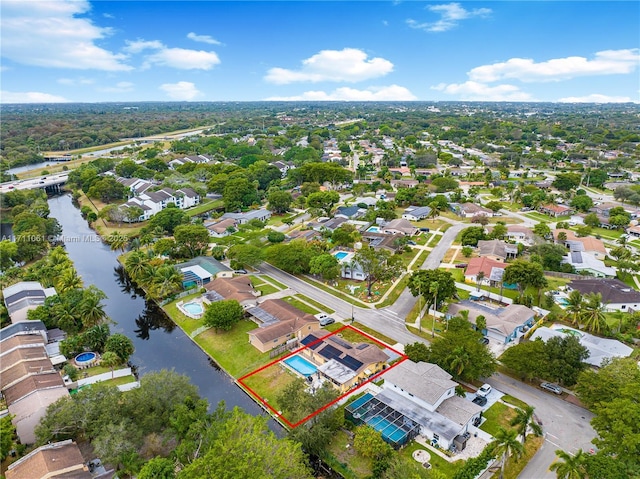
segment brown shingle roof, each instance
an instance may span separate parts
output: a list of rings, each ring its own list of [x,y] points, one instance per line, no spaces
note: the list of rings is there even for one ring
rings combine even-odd
[[[79,479],[85,478],[89,479],[92,477],[84,464],[84,460],[76,443],[74,443],[69,440],[43,446],[35,450],[15,463],[11,464],[6,472],[6,479],[36,479],[60,477]]]
[[[10,405],[37,390],[50,388],[64,386],[63,380],[58,372],[50,372],[48,373],[40,374],[27,377],[21,381],[3,391],[7,404]]]
[[[302,328],[311,323],[316,323],[317,321],[312,315],[311,318],[306,318],[302,317],[278,322],[266,327],[253,330],[248,333],[258,339],[263,343],[267,343],[276,339],[295,334]]]
[[[2,390],[16,381],[31,374],[54,370],[51,361],[47,358],[31,361],[21,362],[4,370],[0,376],[0,390]]]
[[[251,300],[255,299],[254,293],[254,289],[248,276],[237,276],[232,278],[225,278],[223,277],[217,278],[213,281],[204,285],[205,289],[208,291],[214,291],[220,295],[226,300],[236,300],[240,302],[247,300]]]
[[[260,302],[258,306],[263,310],[282,321],[293,320],[291,319],[302,318],[316,321],[314,316],[301,310],[281,299],[270,299]]]
[[[571,281],[568,285],[569,288],[580,291],[582,294],[595,293],[600,293],[602,297],[602,303],[606,304],[611,303],[621,304],[636,303],[640,302],[640,292],[634,289],[617,279],[592,278],[594,279],[581,279]]]
[[[48,356],[43,345],[42,347],[22,347],[5,354],[1,357],[0,368],[8,368],[20,362],[41,359],[46,359]]]
[[[20,334],[11,337],[7,339],[0,342],[0,355],[12,349],[22,345],[45,344],[43,337],[39,334]]]

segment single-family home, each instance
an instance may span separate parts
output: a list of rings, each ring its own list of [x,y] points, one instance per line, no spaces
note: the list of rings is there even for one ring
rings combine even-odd
[[[27,321],[27,312],[45,303],[46,298],[57,294],[54,287],[44,288],[39,282],[33,281],[23,281],[2,289],[4,303],[12,323]]]
[[[568,291],[575,290],[580,291],[583,295],[591,293],[599,293],[603,299],[601,300],[607,311],[617,311],[628,312],[631,310],[636,311],[640,310],[640,292],[632,288],[618,279],[598,278],[590,278],[573,280],[567,285]]]
[[[309,334],[320,329],[319,321],[312,315],[302,311],[281,299],[268,299],[246,310],[259,327],[248,332],[250,343],[262,352],[267,352],[294,339],[300,340]]]
[[[76,443],[70,439],[64,441],[49,443],[39,447],[17,461],[9,465],[5,474],[7,479],[89,479],[93,477]]]
[[[475,325],[478,317],[483,316],[486,322],[486,329],[481,332],[490,338],[500,341],[505,344],[516,340],[525,334],[533,325],[535,321],[536,313],[531,309],[523,305],[511,304],[505,307],[500,307],[494,308],[468,300],[464,300],[457,303],[453,303],[449,305],[447,312],[447,319],[460,314],[460,312],[465,310],[469,312],[468,318],[471,323]]]
[[[217,220],[213,222],[207,222],[204,224],[208,231],[210,236],[218,238],[224,237],[229,235],[236,231],[237,220],[232,218],[227,218],[225,219]]]
[[[399,236],[382,233],[378,233],[373,231],[363,231],[362,234],[362,238],[368,242],[369,246],[376,250],[384,249],[393,253],[397,252],[399,248],[398,237]]]
[[[408,236],[412,236],[418,234],[419,230],[416,226],[412,225],[408,220],[400,218],[401,219],[395,219],[390,221],[383,226],[382,225],[381,231],[386,234],[395,234]]]
[[[640,237],[640,225],[633,225],[635,226],[631,226],[626,229],[626,233],[631,236],[636,237]]]
[[[205,296],[209,302],[224,300],[236,300],[245,308],[253,307],[257,305],[257,299],[260,293],[253,288],[250,278],[246,274],[232,277],[219,277],[211,281],[204,285],[206,291]]]
[[[384,369],[390,358],[379,346],[371,343],[352,343],[334,334],[322,334],[326,332],[319,331],[308,335],[301,340],[301,344],[309,347],[301,350],[300,354],[313,362],[317,367],[317,374],[321,380],[328,381],[343,393]]]
[[[451,375],[435,364],[405,360],[380,376],[384,379],[381,392],[374,395],[369,393],[348,406],[345,411],[347,418],[359,424],[366,423],[375,428],[382,422],[380,418],[397,427],[392,429],[394,434],[389,435],[386,425],[382,432],[383,438],[395,446],[400,446],[416,436],[421,435],[429,439],[434,446],[449,450],[455,446],[460,449],[464,449],[468,438],[480,421],[482,408],[469,400],[456,396],[455,391],[458,384],[451,379]]]
[[[574,214],[575,210],[571,207],[559,204],[551,203],[541,205],[538,209],[540,213],[548,215],[553,217],[568,216]]]
[[[532,245],[534,238],[534,234],[531,228],[519,225],[507,225],[507,234],[505,235],[508,240],[528,246]]]
[[[590,236],[584,237],[577,237],[573,231],[564,229],[557,229],[552,232],[556,243],[564,244],[571,252],[576,251],[589,253],[594,257],[602,260],[606,257],[607,253],[604,243],[599,239]],[[566,240],[559,240],[560,233],[564,233]]]
[[[427,206],[420,207],[416,206],[410,206],[405,209],[402,215],[403,219],[411,221],[419,221],[423,219],[428,218],[431,212],[431,208]]]
[[[238,224],[244,224],[248,223],[251,219],[256,219],[262,222],[266,222],[272,217],[272,212],[266,209],[262,208],[257,210],[251,210],[247,212],[233,213],[226,213],[221,217],[224,219],[230,218],[235,219]]]
[[[286,177],[289,170],[294,169],[295,169],[295,165],[292,162],[282,161],[279,160],[270,164],[274,166],[280,170],[283,179]]]
[[[465,282],[490,286],[496,286],[502,283],[502,279],[506,265],[504,262],[487,257],[470,258],[464,274],[465,278]],[[482,278],[481,281],[478,281],[479,274]]]
[[[392,179],[390,182],[391,186],[395,189],[404,188],[411,188],[416,187],[419,183],[419,181],[414,179]]]
[[[492,210],[476,204],[467,202],[462,204],[454,203],[450,204],[450,207],[454,213],[464,218],[471,218],[479,216],[484,216],[491,217],[493,214]]]
[[[314,229],[321,231],[327,231],[332,233],[338,228],[342,225],[348,222],[348,218],[345,216],[336,216],[324,222],[315,224]]]
[[[313,229],[308,230],[298,229],[293,231],[286,234],[288,241],[296,240],[297,239],[301,239],[307,242],[323,238],[320,232]]]
[[[616,268],[608,266],[601,260],[595,257],[592,253],[576,250],[570,250],[567,255],[563,257],[562,263],[571,265],[577,273],[582,273],[591,275],[595,277],[606,278],[614,278],[617,272]]]
[[[185,289],[195,286],[201,287],[207,284],[214,278],[226,272],[230,272],[229,268],[214,258],[207,256],[198,256],[186,262],[175,265],[174,268],[182,274],[182,284]]]
[[[341,277],[348,279],[363,280],[367,280],[367,274],[363,271],[362,267],[358,262],[354,260],[355,253],[350,251],[337,251],[332,254],[337,258],[341,268]]]
[[[360,218],[365,215],[367,211],[365,208],[361,208],[357,206],[341,206],[337,208],[334,216],[337,218],[354,219]]]
[[[477,245],[478,249],[478,253],[480,257],[486,257],[498,261],[505,261],[508,259],[515,258],[518,253],[517,245],[507,243],[501,240],[493,239],[495,240],[479,240]]]

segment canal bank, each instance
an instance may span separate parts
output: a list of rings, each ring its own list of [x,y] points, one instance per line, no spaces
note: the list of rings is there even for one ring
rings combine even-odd
[[[49,199],[50,215],[59,221],[63,229],[62,235],[68,254],[85,286],[94,285],[106,294],[105,311],[116,323],[111,329],[132,339],[136,350],[130,360],[138,369],[138,373],[142,376],[148,372],[169,369],[189,377],[192,383],[198,387],[201,396],[209,401],[210,407],[214,408],[222,400],[228,408],[237,406],[254,415],[263,414],[262,409],[199,347],[152,301],[145,299],[144,293],[132,283],[117,259],[118,253],[111,250],[89,226],[81,216],[78,208],[74,206],[68,194]],[[281,429],[277,426],[271,429]]]

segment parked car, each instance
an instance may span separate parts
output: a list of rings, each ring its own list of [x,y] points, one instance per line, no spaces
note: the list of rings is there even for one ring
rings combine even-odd
[[[465,263],[460,263],[455,265],[456,268],[466,268],[467,266],[467,264]]]
[[[416,242],[411,240],[410,240],[406,243],[409,245],[416,245]]]
[[[234,274],[247,274],[247,271],[243,269],[238,269],[240,270],[234,270]]]
[[[490,341],[489,340],[487,337],[482,337],[484,338],[481,338],[480,342],[485,345],[488,345]]]
[[[419,229],[421,230],[419,231],[424,232],[430,232],[430,229],[425,227],[423,227]]]
[[[487,384],[483,384],[476,392],[477,396],[484,397],[488,396],[492,390],[491,386]]]
[[[558,395],[562,394],[562,388],[556,384],[545,382],[544,382],[540,384],[541,388]]]
[[[326,313],[319,313],[315,315],[318,320],[321,320],[329,317],[330,316]]]
[[[327,325],[335,323],[335,319],[330,317],[325,317],[319,321],[320,326],[327,326]]]
[[[488,401],[486,397],[482,396],[476,396],[472,401],[473,403],[478,405],[481,406],[485,406],[487,402]]]

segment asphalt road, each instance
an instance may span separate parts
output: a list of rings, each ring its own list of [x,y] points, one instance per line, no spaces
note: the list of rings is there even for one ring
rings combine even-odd
[[[594,447],[591,440],[597,435],[590,424],[593,414],[587,410],[566,401],[555,395],[536,388],[499,373],[495,373],[492,377],[485,381],[493,387],[505,393],[518,398],[535,408],[535,413],[542,423],[543,431],[545,440],[540,450],[530,461],[518,477],[520,479],[556,479],[556,473],[547,470],[556,457],[555,450],[560,449],[573,454],[579,449],[587,451]]]

